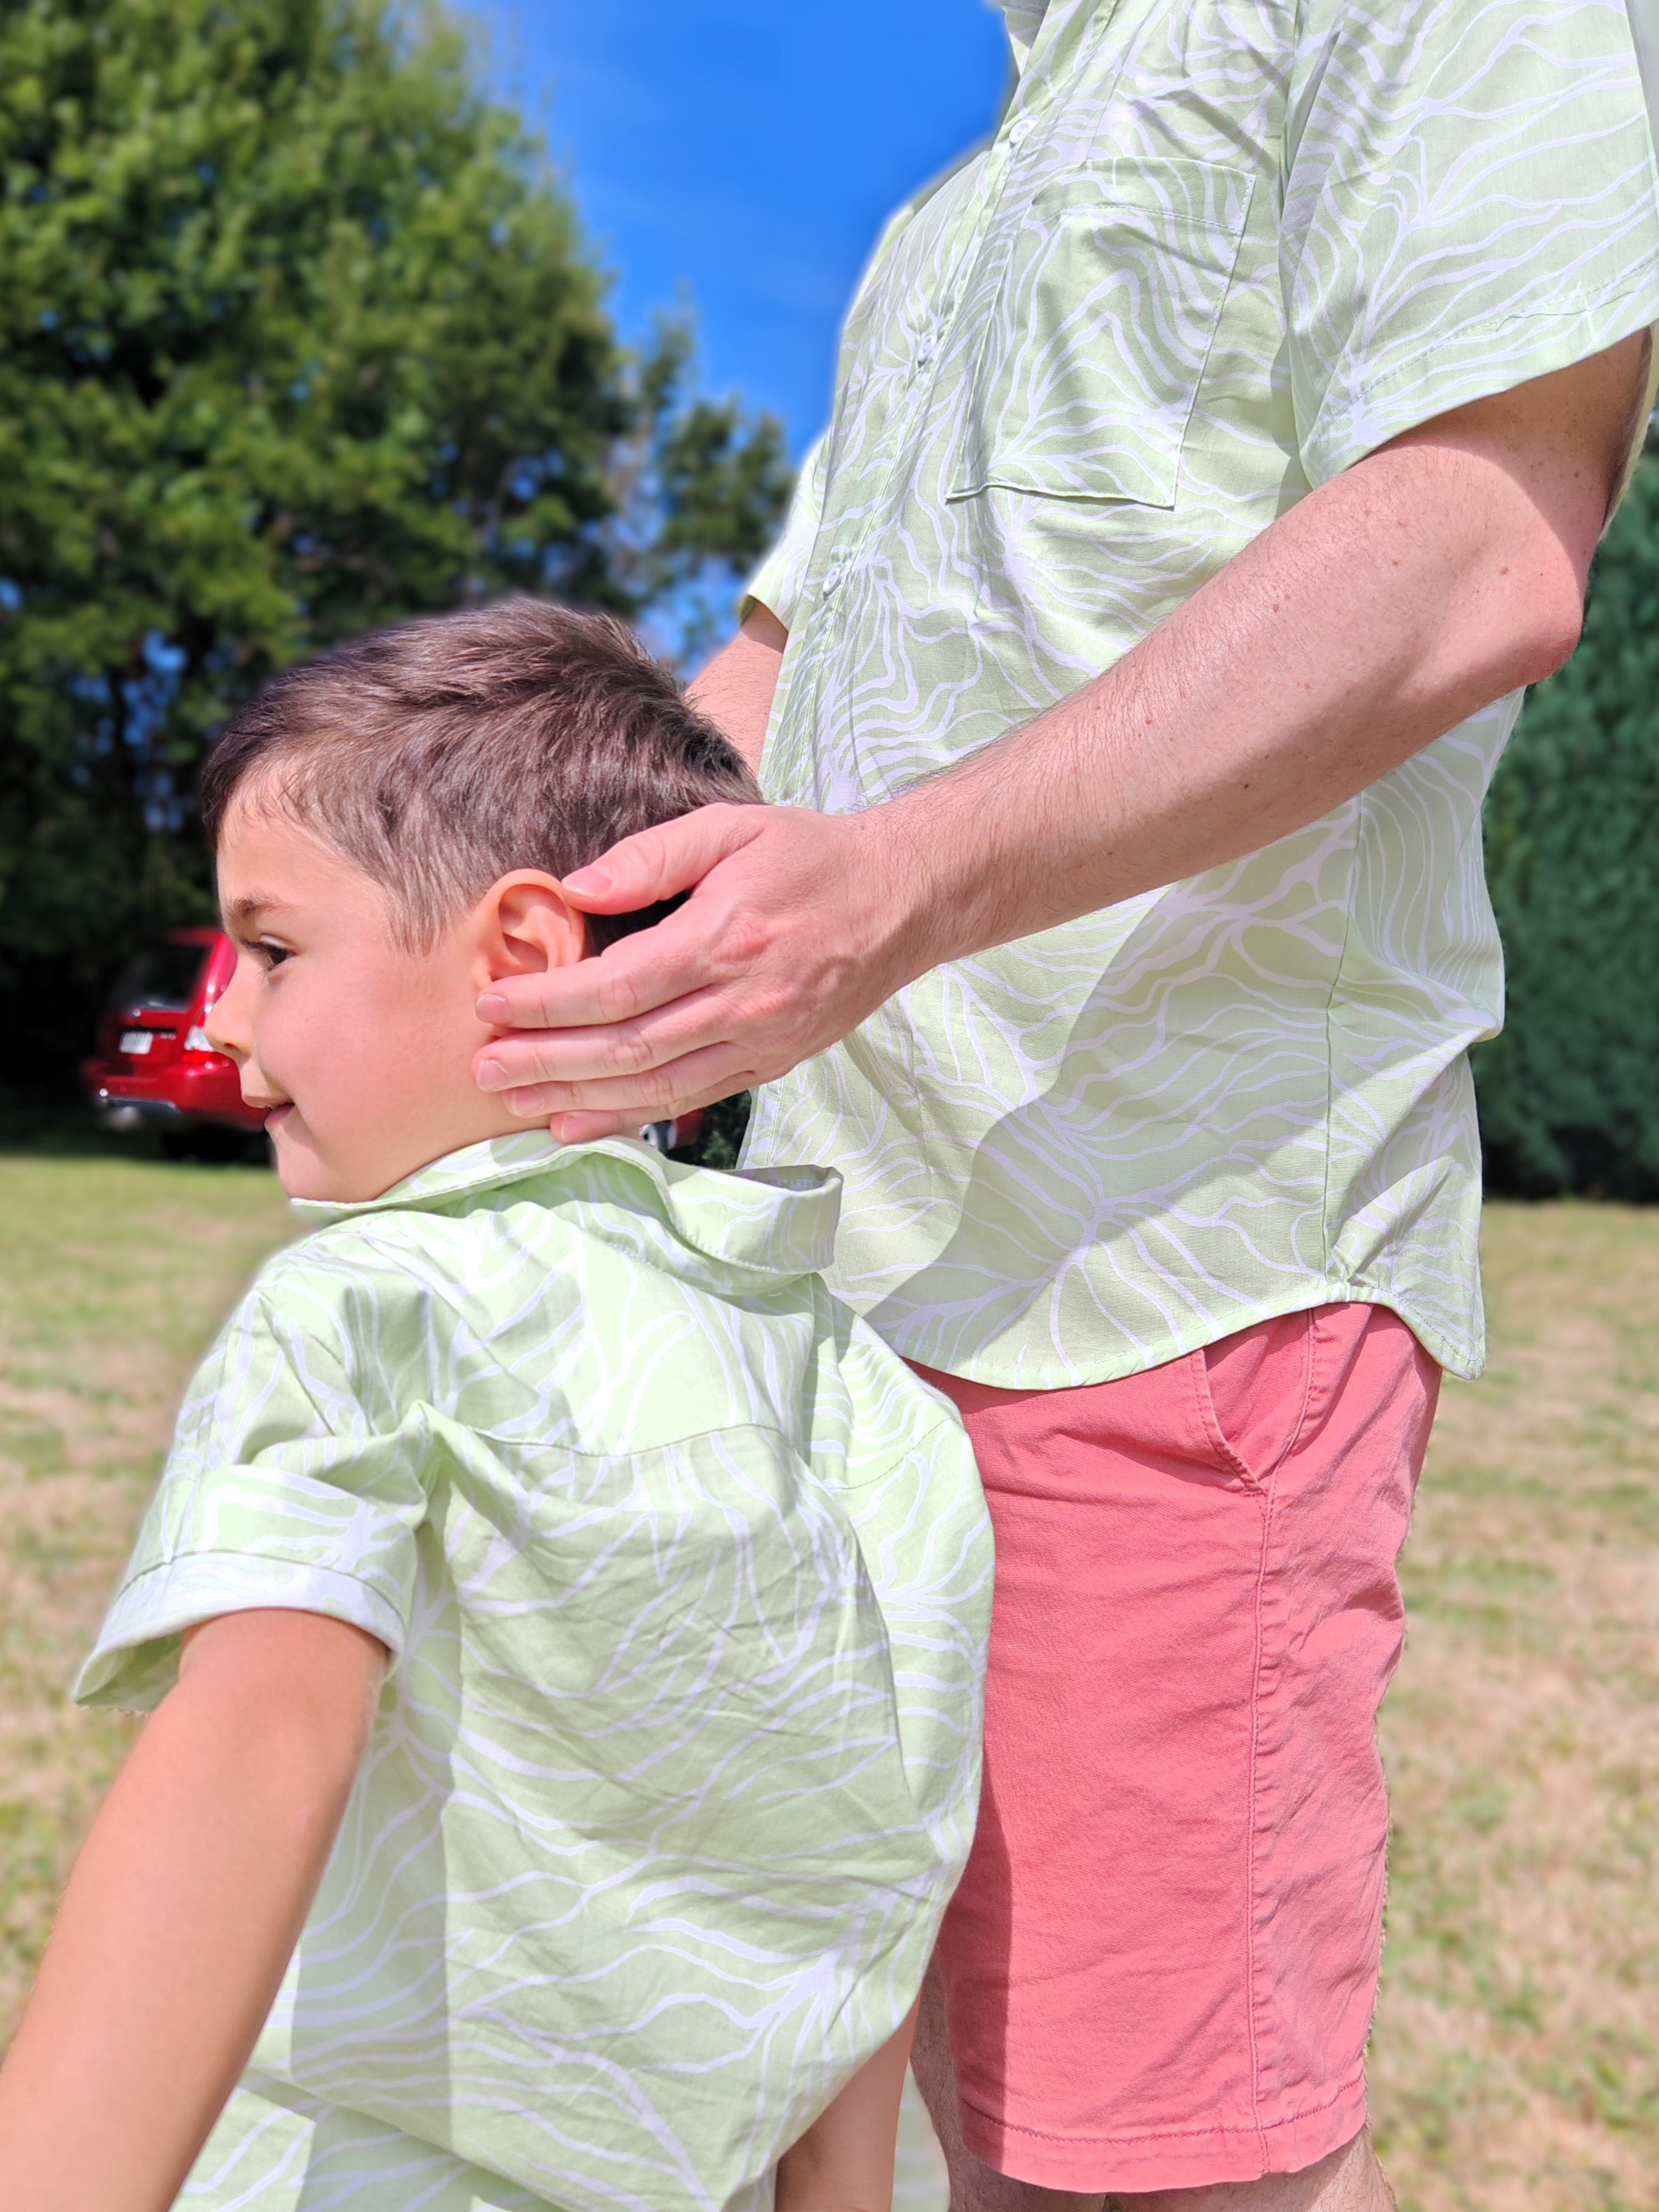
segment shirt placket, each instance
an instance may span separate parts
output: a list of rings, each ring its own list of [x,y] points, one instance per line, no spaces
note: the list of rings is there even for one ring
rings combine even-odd
[[[857,467],[857,476],[817,583],[810,619],[817,629],[842,585],[863,556],[887,509],[885,494],[923,416],[935,366],[945,349],[989,232],[1018,168],[1021,152],[1103,39],[1123,0],[1096,0],[1096,5],[1079,7],[1057,26],[1052,50],[1041,35],[1006,119],[988,154],[976,204],[928,327],[919,342],[904,396]]]

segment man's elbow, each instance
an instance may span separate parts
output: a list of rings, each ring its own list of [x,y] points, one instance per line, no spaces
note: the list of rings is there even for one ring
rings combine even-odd
[[[1581,639],[1584,612],[1583,600],[1574,590],[1541,601],[1528,611],[1514,647],[1517,674],[1506,690],[1537,684],[1558,671],[1571,659]]]
[[[1495,696],[1540,682],[1565,665],[1579,644],[1584,617],[1584,580],[1579,567],[1558,544],[1552,542],[1544,558],[1517,559],[1506,565],[1506,577],[1515,580],[1503,597],[1493,645],[1498,665],[1492,690]]]

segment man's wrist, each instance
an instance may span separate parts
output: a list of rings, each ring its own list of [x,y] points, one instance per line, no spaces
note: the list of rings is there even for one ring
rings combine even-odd
[[[890,993],[969,950],[953,895],[948,836],[927,834],[925,811],[909,793],[854,817],[879,918],[884,951],[879,963],[890,976]]]

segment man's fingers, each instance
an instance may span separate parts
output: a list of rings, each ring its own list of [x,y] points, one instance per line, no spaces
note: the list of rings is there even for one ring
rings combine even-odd
[[[598,956],[538,973],[501,978],[480,994],[475,1007],[480,1019],[498,1030],[565,1032],[598,1026],[626,1029],[647,1013],[697,992],[709,981],[710,946],[702,913],[688,905],[654,927],[625,937]],[[527,1054],[536,1041],[508,1036],[482,1047],[477,1068],[478,1080],[486,1090],[526,1080]],[[494,1058],[508,1072],[492,1081],[483,1074],[484,1062]]]
[[[550,1120],[550,1132],[560,1143],[576,1144],[589,1142],[613,1135],[636,1136],[641,1125],[638,1115],[603,1115],[591,1112],[552,1115]]]
[[[556,1086],[567,1094],[608,1083],[625,1087],[629,1097],[644,1097],[646,1089],[665,1080],[665,1070],[688,1054],[728,1047],[731,1013],[717,991],[694,989],[672,998],[669,1004],[637,1019],[510,1031],[481,1047],[473,1062],[474,1079],[485,1092],[506,1092],[511,1098],[522,1091]]]
[[[571,903],[584,911],[605,914],[631,912],[690,890],[716,865],[753,839],[765,820],[765,810],[758,805],[715,805],[642,831],[611,848],[599,860],[563,878],[562,888]]]
[[[506,1091],[504,1101],[514,1114],[527,1121],[581,1112],[623,1118],[630,1133],[648,1121],[669,1118],[750,1086],[758,1077],[752,1060],[734,1045],[723,1043],[690,1052],[640,1073],[605,1079],[547,1082],[516,1086]]]

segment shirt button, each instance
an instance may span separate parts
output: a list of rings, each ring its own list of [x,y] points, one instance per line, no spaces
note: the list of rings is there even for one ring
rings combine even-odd
[[[1033,119],[1027,116],[1017,119],[1011,127],[1008,133],[1008,143],[1011,148],[1018,148],[1029,136],[1033,126]]]
[[[930,333],[922,338],[917,349],[916,358],[918,365],[926,367],[933,359],[938,350],[938,341],[935,334]]]
[[[842,577],[843,571],[841,564],[837,562],[831,565],[823,577],[820,588],[823,595],[828,597],[836,591]]]

